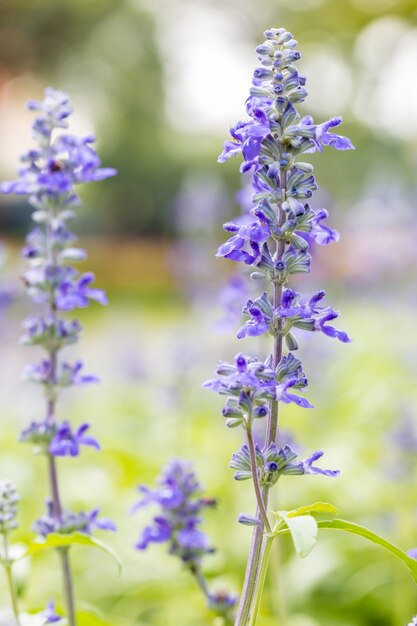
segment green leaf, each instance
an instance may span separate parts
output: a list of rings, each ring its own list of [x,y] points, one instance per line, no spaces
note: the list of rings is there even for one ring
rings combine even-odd
[[[332,520],[325,520],[317,522],[318,529],[338,530],[357,535],[362,537],[373,543],[382,547],[401,560],[410,572],[415,582],[417,583],[417,561],[409,556],[401,549],[376,533],[360,525],[341,519],[336,519]],[[274,531],[277,536],[291,532],[290,528],[281,527]],[[288,514],[286,522],[288,527]],[[294,520],[303,518],[291,518]]]
[[[117,563],[120,574],[122,566],[119,558],[112,548],[102,541],[94,537],[81,533],[62,534],[56,533],[51,533],[46,538],[36,539],[29,543],[28,549],[21,558],[38,554],[47,550],[52,549],[68,548],[74,545],[84,545],[98,548],[108,554]]]
[[[337,514],[338,512],[337,508],[333,505],[329,503],[325,502],[317,502],[310,505],[306,505],[292,510],[288,512],[288,517],[294,517],[307,514],[314,513],[319,513],[324,512]]]
[[[336,520],[322,521],[318,522],[319,528],[335,530],[339,530],[361,536],[369,541],[382,547],[399,558],[409,570],[416,583],[417,583],[417,561],[410,556],[394,544],[393,544],[379,535],[360,525],[341,519],[334,519]]]
[[[302,558],[308,556],[316,544],[318,531],[317,522],[313,516],[306,514],[290,517],[288,511],[279,511],[275,514],[280,517],[286,525],[291,535],[296,553]]]
[[[324,502],[317,502],[310,505],[306,505],[290,511],[282,511],[274,512],[279,521],[273,532],[275,536],[281,533],[282,529],[282,522],[286,525],[291,534],[295,549],[297,554],[302,558],[306,557],[313,549],[317,540],[318,528],[316,520],[310,513],[318,513],[325,512],[337,514],[337,510],[332,504]]]

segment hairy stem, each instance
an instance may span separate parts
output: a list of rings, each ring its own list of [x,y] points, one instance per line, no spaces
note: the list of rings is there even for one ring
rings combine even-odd
[[[58,549],[61,561],[66,609],[69,626],[76,626],[75,604],[72,575],[69,557],[68,548],[63,549]],[[58,359],[58,353],[56,349],[50,348],[48,352],[50,367],[47,401],[47,418],[48,422],[53,423],[56,418],[56,394]],[[48,471],[52,502],[52,512],[58,529],[62,518],[62,506],[60,497],[57,467],[54,456],[48,454]],[[52,240],[52,228],[51,223],[54,216],[54,211],[51,207],[47,229],[47,249],[48,261],[54,266],[57,262],[56,253],[53,249]],[[48,310],[49,317],[57,318],[57,309],[54,288],[51,288]]]
[[[12,563],[9,558],[9,548],[8,541],[7,532],[4,532],[3,536],[4,554],[4,564],[9,591],[12,607],[13,613],[17,626],[20,626],[20,622],[18,605],[16,592],[12,572]]]
[[[198,565],[195,564],[190,567],[190,570],[194,577],[200,589],[206,598],[209,599],[210,597],[210,593],[207,584],[206,580],[200,569]]]
[[[263,541],[263,530],[258,526],[256,526],[253,532],[243,588],[236,616],[235,626],[247,626],[249,618],[250,611],[256,588],[257,579],[259,571],[259,565]]]
[[[255,626],[258,618],[261,603],[262,595],[266,577],[269,561],[272,544],[274,537],[268,537],[266,541],[262,556],[259,577],[256,593],[254,600],[254,605],[250,622],[249,626]]]
[[[251,615],[254,598],[260,594],[259,586],[264,584],[259,577],[260,572],[259,567],[263,565],[264,557],[262,553],[264,536],[262,531],[259,527],[255,527],[248,559],[244,584],[235,622],[235,626],[249,626],[249,620]],[[278,401],[271,401],[265,438],[265,447],[276,440],[278,427]],[[272,365],[275,369],[282,357],[282,334],[280,332],[275,336],[272,357]],[[278,308],[281,304],[282,294],[282,283],[274,282],[274,308]],[[281,261],[285,252],[285,241],[279,240],[276,244],[276,261]],[[286,199],[286,171],[283,167],[280,172],[281,176],[282,202]],[[262,495],[263,510],[267,511],[268,503],[269,487],[264,487]],[[278,206],[278,216],[279,226],[285,222],[285,212]],[[279,320],[279,331],[282,330],[282,321]],[[258,507],[257,515],[262,515],[262,510]]]
[[[249,449],[251,465],[252,476],[256,498],[259,512],[264,528],[268,534],[272,533],[267,514],[260,485],[256,457],[256,453],[254,443],[251,424],[247,424],[247,440]]]

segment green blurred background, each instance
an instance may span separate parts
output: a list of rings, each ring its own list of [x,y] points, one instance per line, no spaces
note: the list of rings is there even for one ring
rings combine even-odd
[[[109,290],[110,307],[82,312],[84,340],[68,354],[84,358],[88,370],[101,375],[100,387],[66,393],[60,414],[76,423],[90,420],[105,450],[99,454],[86,450],[79,459],[60,462],[63,497],[74,508],[97,506],[118,524],[119,534],[106,538],[120,554],[124,565],[121,577],[104,554],[75,548],[73,557],[82,626],[208,625],[214,622],[186,572],[159,546],[142,555],[131,548],[148,515],[129,516],[137,483],[152,483],[164,461],[176,455],[191,458],[209,494],[220,497],[218,512],[209,513],[206,527],[219,551],[205,564],[213,586],[240,590],[250,533],[236,523],[237,513],[255,508],[249,485],[234,482],[227,463],[242,441],[239,431],[227,431],[220,413],[221,400],[200,387],[220,359],[229,360],[243,346],[233,338],[243,297],[228,286],[232,263],[214,260],[215,247],[224,239],[220,225],[239,211],[234,197],[240,185],[236,160],[221,167],[215,162],[230,125],[241,118],[256,58],[254,51],[266,27],[285,25],[299,41],[310,95],[303,108],[320,121],[338,113],[344,116],[344,131],[356,144],[356,152],[312,156],[320,188],[314,206],[331,209],[331,224],[342,233],[341,243],[316,252],[312,275],[296,282],[307,292],[325,286],[329,303],[342,310],[340,325],[355,341],[347,347],[317,335],[302,337],[300,351],[310,383],[311,412],[287,406],[282,411],[282,428],[291,433],[303,455],[321,447],[327,452],[323,465],[343,470],[337,482],[320,477],[288,478],[277,489],[276,506],[284,509],[321,499],[335,503],[343,516],[372,527],[406,550],[417,546],[416,456],[417,452],[417,290],[416,205],[417,126],[417,8],[414,0],[257,0],[1,0],[0,11],[0,179],[13,178],[19,154],[30,145],[31,115],[23,109],[27,98],[39,98],[49,83],[70,93],[75,110],[73,130],[96,133],[103,164],[119,169],[117,178],[81,189],[84,205],[77,224],[81,242],[89,251],[88,269],[94,269],[98,284]],[[402,626],[417,612],[417,593],[406,571],[392,559],[358,539],[329,535],[322,535],[317,549],[304,561],[297,560],[286,540],[274,557],[260,626]],[[47,491],[43,462],[15,440],[21,427],[42,415],[42,397],[19,377],[24,363],[36,360],[36,352],[18,346],[20,320],[31,311],[18,279],[23,267],[18,251],[31,220],[26,203],[9,198],[0,200],[0,237],[3,243],[0,289],[13,298],[1,312],[0,405],[1,409],[0,476],[15,479],[22,494],[20,541],[30,539],[30,522],[41,514]],[[20,567],[19,582],[26,609],[39,610],[54,595],[60,604],[60,585],[53,553]],[[250,338],[243,349],[265,355],[269,343]],[[0,605],[8,605],[2,584]]]

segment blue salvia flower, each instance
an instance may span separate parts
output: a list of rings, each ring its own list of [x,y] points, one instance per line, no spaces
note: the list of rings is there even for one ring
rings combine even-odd
[[[205,508],[213,508],[216,504],[215,499],[200,498],[201,488],[188,463],[181,460],[173,460],[164,467],[159,482],[159,489],[152,490],[144,486],[138,487],[143,497],[132,509],[136,511],[151,504],[155,505],[160,511],[153,519],[152,525],[146,527],[142,532],[136,545],[137,549],[144,550],[152,543],[169,543],[169,553],[177,556],[186,563],[198,564],[203,556],[214,551],[209,539],[199,528],[202,521],[199,515]]]
[[[234,427],[245,424],[253,418],[262,418],[267,416],[269,411],[268,402],[272,400],[280,400],[285,403],[294,403],[304,408],[312,408],[311,404],[303,397],[288,391],[294,389],[304,389],[307,385],[307,380],[301,367],[301,362],[291,355],[283,360],[275,370],[271,367],[270,358],[265,363],[244,354],[237,354],[235,358],[235,364],[220,363],[217,369],[219,377],[205,382],[203,386],[227,397],[223,410],[227,426]]]
[[[42,307],[42,313],[28,318],[24,324],[22,344],[42,346],[47,355],[38,363],[28,366],[24,373],[25,377],[43,388],[46,400],[45,414],[41,420],[33,422],[21,432],[21,440],[32,443],[47,458],[51,495],[46,514],[35,523],[34,529],[44,537],[51,532],[68,533],[77,531],[90,534],[94,528],[116,529],[111,521],[98,519],[98,510],[94,509],[89,513],[71,513],[62,506],[56,463],[56,458],[64,456],[77,457],[81,446],[100,447],[97,440],[87,434],[89,423],[75,428],[68,422],[57,422],[56,405],[60,392],[67,387],[98,382],[96,376],[83,373],[83,363],[79,360],[71,364],[61,358],[61,351],[78,340],[82,328],[77,320],[64,318],[62,313],[86,307],[93,301],[103,305],[108,304],[104,291],[93,286],[94,275],[89,272],[81,274],[70,264],[86,259],[85,251],[76,246],[76,236],[69,228],[68,223],[74,219],[80,200],[75,190],[76,184],[106,179],[117,172],[111,168],[103,168],[93,146],[94,140],[92,136],[77,137],[67,132],[68,119],[72,112],[68,95],[61,91],[47,88],[43,101],[29,101],[28,108],[38,114],[31,129],[36,146],[21,157],[23,165],[19,170],[17,180],[0,184],[0,193],[26,196],[33,209],[32,218],[36,225],[27,237],[22,253],[30,266],[22,277],[29,297]],[[75,609],[73,602],[72,582],[67,549],[62,554],[63,569],[69,626],[75,626]]]
[[[323,451],[317,451],[304,460],[298,460],[298,456],[288,444],[280,448],[275,443],[271,443],[268,447],[261,448],[255,444],[256,459],[260,485],[263,486],[267,485],[271,486],[276,483],[280,476],[285,475],[319,474],[331,477],[335,477],[339,475],[339,470],[324,470],[313,465],[314,462],[323,456]],[[238,470],[234,475],[235,480],[245,480],[253,478],[248,445],[244,444],[238,452],[234,453],[231,461],[228,467]]]
[[[249,299],[241,312],[249,317],[248,321],[238,330],[237,337],[242,338],[246,336],[259,336],[269,332],[272,336],[281,333],[287,336],[293,327],[309,331],[320,331],[345,343],[351,342],[348,336],[345,332],[336,329],[327,322],[337,318],[339,314],[329,307],[323,307],[318,304],[325,295],[325,291],[320,291],[315,294],[306,302],[300,301],[301,295],[291,289],[284,289],[280,307],[274,308],[266,292],[253,301]],[[290,350],[293,344],[289,344]]]
[[[142,498],[132,507],[132,511],[137,511],[152,504],[157,511],[150,524],[143,529],[135,546],[138,551],[146,550],[152,543],[167,544],[169,553],[178,557],[194,577],[206,599],[208,607],[218,615],[225,619],[227,624],[232,623],[234,608],[238,599],[236,595],[224,590],[210,592],[201,569],[203,557],[215,551],[208,536],[200,528],[202,521],[201,514],[205,509],[215,507],[217,503],[216,499],[201,497],[202,489],[190,463],[181,459],[173,459],[164,466],[156,489],[150,489],[142,484],[139,488]]]

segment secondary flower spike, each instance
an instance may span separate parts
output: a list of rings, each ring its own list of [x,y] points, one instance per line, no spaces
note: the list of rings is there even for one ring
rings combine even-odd
[[[40,387],[47,403],[40,420],[32,419],[28,427],[23,429],[20,439],[30,443],[46,457],[51,495],[47,505],[47,513],[35,522],[33,529],[44,537],[51,533],[69,534],[75,531],[90,535],[94,529],[116,530],[112,521],[98,518],[98,508],[88,512],[73,513],[64,507],[59,485],[57,459],[61,457],[72,458],[79,456],[81,447],[100,450],[99,442],[88,433],[90,425],[85,423],[75,427],[67,421],[59,421],[57,415],[57,402],[65,388],[99,382],[96,376],[84,373],[82,361],[68,362],[62,358],[62,350],[78,341],[82,328],[77,320],[68,318],[68,312],[89,306],[91,302],[107,305],[107,298],[104,291],[93,286],[94,276],[91,272],[81,273],[71,265],[87,258],[86,252],[76,245],[77,238],[68,225],[74,219],[81,204],[76,188],[77,184],[103,180],[116,174],[113,168],[101,167],[101,162],[93,146],[95,140],[93,136],[76,137],[68,132],[68,119],[72,113],[68,95],[61,91],[48,88],[42,101],[30,101],[27,107],[37,115],[31,128],[36,145],[21,157],[22,164],[17,180],[0,184],[0,193],[25,196],[33,209],[32,218],[35,226],[27,237],[22,253],[28,264],[23,281],[29,296],[39,307],[39,312],[25,320],[22,344],[42,347],[44,355],[38,363],[26,366],[24,376]],[[61,556],[68,625],[76,626],[76,614],[68,547]],[[51,604],[44,615],[46,623],[59,621]]]
[[[208,606],[213,612],[227,620],[227,624],[231,623],[233,610],[237,601],[237,596],[224,590],[210,592],[201,567],[203,558],[215,551],[208,536],[199,528],[202,522],[201,513],[208,508],[214,508],[218,502],[214,499],[202,497],[202,489],[190,463],[182,459],[173,459],[165,465],[158,480],[158,488],[152,490],[142,485],[138,488],[143,497],[131,508],[134,512],[151,505],[156,509],[157,514],[153,517],[152,522],[143,529],[135,546],[137,550],[146,550],[152,543],[167,544],[169,553],[179,558],[193,576],[204,595]]]

